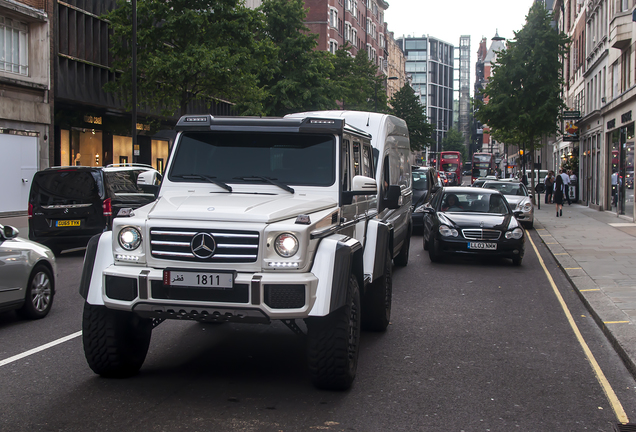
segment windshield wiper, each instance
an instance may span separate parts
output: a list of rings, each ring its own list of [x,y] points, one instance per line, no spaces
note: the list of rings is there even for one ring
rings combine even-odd
[[[249,181],[259,180],[267,182],[280,188],[293,194],[295,193],[295,190],[289,186],[281,182],[275,181],[277,179],[260,176],[245,176],[243,177],[234,177],[234,179]]]
[[[186,179],[202,179],[217,185],[230,192],[232,192],[232,187],[225,183],[213,177],[200,174],[184,174],[180,175],[175,175],[174,177]]]

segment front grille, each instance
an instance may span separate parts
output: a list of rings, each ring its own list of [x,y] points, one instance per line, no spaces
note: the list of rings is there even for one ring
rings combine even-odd
[[[258,232],[222,230],[198,229],[166,228],[151,228],[150,233],[151,253],[154,258],[196,262],[227,263],[247,263],[256,261],[258,254],[259,236]],[[212,254],[208,257],[197,256],[193,253],[192,240],[198,234],[209,234],[214,240],[215,246]]]
[[[207,288],[172,286],[165,286],[162,281],[151,280],[151,295],[153,299],[177,300],[204,301],[226,303],[248,303],[249,299],[249,285],[245,284],[235,284],[232,289],[217,289]]]
[[[265,304],[273,309],[291,309],[302,308],[305,304],[305,285],[264,284],[264,300]]]
[[[496,230],[484,229],[466,229],[461,231],[465,238],[471,240],[487,240],[491,241],[498,240],[502,232]]]

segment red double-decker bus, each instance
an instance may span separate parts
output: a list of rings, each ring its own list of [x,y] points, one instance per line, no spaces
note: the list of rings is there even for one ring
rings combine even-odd
[[[461,176],[461,170],[462,166],[461,157],[461,153],[456,151],[442,151],[440,154],[440,162],[439,166],[441,171],[452,174],[447,184],[450,185],[460,185],[462,177]]]
[[[495,166],[494,155],[489,153],[474,153],[472,160],[472,172],[471,185],[477,178],[484,177],[490,175],[495,175]]]

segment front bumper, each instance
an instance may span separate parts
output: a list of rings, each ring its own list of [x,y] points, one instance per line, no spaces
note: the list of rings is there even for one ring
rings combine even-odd
[[[229,289],[169,286],[163,284],[163,269],[133,266],[111,265],[105,269],[102,275],[102,297],[105,306],[115,309],[133,311],[144,317],[162,319],[190,319],[204,321],[258,322],[267,323],[274,319],[300,319],[307,318],[316,300],[318,278],[312,273],[235,273],[233,287]]]
[[[512,239],[501,239],[496,241],[480,240],[468,240],[464,238],[446,237],[437,234],[436,240],[439,242],[440,252],[445,253],[452,253],[481,256],[506,257],[506,258],[523,257],[524,253],[525,236],[518,240]],[[472,242],[487,243],[497,243],[497,250],[471,249],[467,246]]]

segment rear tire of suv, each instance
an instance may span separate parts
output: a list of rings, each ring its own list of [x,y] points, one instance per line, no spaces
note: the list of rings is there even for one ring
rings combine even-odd
[[[381,332],[385,331],[388,326],[390,321],[392,298],[392,263],[389,251],[387,249],[384,265],[384,270],[383,275],[373,282],[365,294],[362,299],[362,328],[365,330]]]
[[[394,260],[395,265],[400,267],[404,267],[408,265],[409,257],[410,246],[411,236],[411,228],[409,225],[408,230],[409,234],[405,240],[399,253]]]
[[[103,306],[96,306],[85,303],[82,324],[83,332],[82,336],[85,356],[90,367],[94,372],[104,377],[115,378],[122,378],[134,375],[139,371],[145,359],[149,346],[152,330],[152,320],[144,319],[130,312],[109,309]]]
[[[52,306],[54,298],[54,280],[51,271],[45,265],[37,264],[32,271],[27,284],[25,296],[25,302],[21,309],[17,311],[20,316],[29,319],[40,319],[45,317],[49,312]]]
[[[359,343],[361,323],[360,316],[360,295],[357,279],[350,274],[347,290],[347,300],[344,306],[324,317],[314,317],[306,319],[307,329],[307,342],[308,364],[313,384],[319,388],[333,390],[346,390],[351,386],[356,374],[359,349]]]

